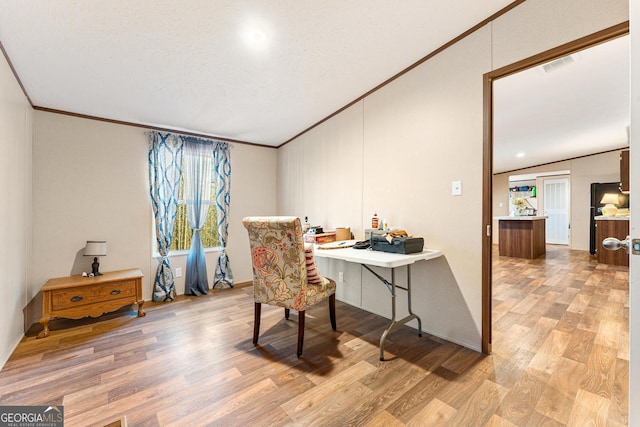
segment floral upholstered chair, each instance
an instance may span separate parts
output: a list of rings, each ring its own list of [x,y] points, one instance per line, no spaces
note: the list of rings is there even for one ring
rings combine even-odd
[[[299,315],[297,357],[301,356],[303,346],[305,310],[325,299],[329,299],[330,320],[333,330],[336,330],[335,309],[335,295],[336,285],[334,281],[323,277],[318,274],[313,257],[312,244],[305,248],[300,221],[298,217],[245,217],[242,222],[248,231],[252,258],[255,310],[253,343],[257,345],[260,325],[261,303],[284,307],[287,320],[291,309],[298,311]]]

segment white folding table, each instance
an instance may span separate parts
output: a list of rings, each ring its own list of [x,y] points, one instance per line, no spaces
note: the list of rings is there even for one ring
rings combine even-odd
[[[391,294],[392,315],[390,324],[383,333],[380,340],[380,360],[384,362],[384,342],[388,334],[394,329],[414,319],[418,320],[418,334],[422,337],[422,323],[420,317],[412,312],[411,301],[411,265],[418,261],[438,258],[442,255],[440,251],[428,249],[418,253],[410,254],[397,254],[365,249],[355,249],[351,247],[335,248],[335,243],[331,249],[323,249],[319,245],[314,252],[315,257],[341,260],[360,264],[369,271],[385,285]],[[407,306],[409,315],[400,320],[396,320],[396,288],[407,291]],[[407,288],[403,287],[396,284],[395,269],[406,265],[407,271]],[[391,268],[391,283],[373,270],[372,266],[387,268]],[[344,245],[348,246],[351,242],[346,241]]]

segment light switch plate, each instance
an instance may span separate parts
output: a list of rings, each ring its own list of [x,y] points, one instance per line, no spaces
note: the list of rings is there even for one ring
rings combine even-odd
[[[178,267],[175,269],[176,275],[177,278],[182,277],[182,268]]]
[[[454,196],[458,196],[462,195],[462,185],[461,181],[453,181],[452,184],[452,195]]]

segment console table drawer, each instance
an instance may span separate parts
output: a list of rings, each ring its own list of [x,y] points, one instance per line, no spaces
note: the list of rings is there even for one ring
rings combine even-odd
[[[135,281],[128,281],[124,282],[105,284],[98,289],[99,295],[100,300],[106,300],[124,298],[124,297],[128,298],[136,295]]]
[[[136,293],[135,281],[126,281],[121,282],[102,284],[95,287],[81,287],[57,290],[52,292],[52,309],[57,310],[90,304],[102,301],[124,298],[135,297]]]
[[[71,307],[80,306],[93,303],[97,300],[97,294],[96,289],[88,288],[73,288],[69,289],[61,290],[51,292],[52,304],[52,310],[58,310]]]

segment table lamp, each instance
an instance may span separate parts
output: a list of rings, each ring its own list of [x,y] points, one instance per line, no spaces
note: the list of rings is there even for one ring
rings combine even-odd
[[[618,210],[616,205],[619,203],[619,198],[617,194],[611,193],[605,193],[600,203],[606,205],[602,208],[602,212],[604,216],[615,216]]]
[[[98,276],[103,274],[99,272],[99,267],[98,256],[107,256],[106,247],[106,241],[87,241],[84,251],[84,256],[94,256],[94,261],[92,264],[92,275]]]

